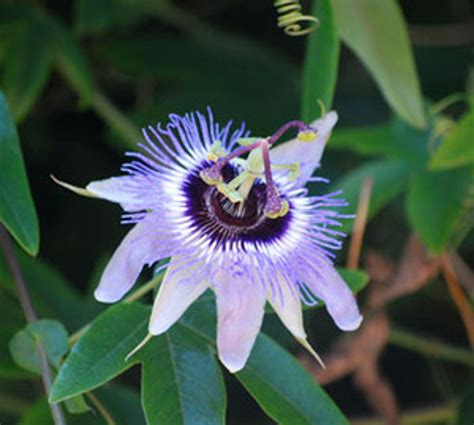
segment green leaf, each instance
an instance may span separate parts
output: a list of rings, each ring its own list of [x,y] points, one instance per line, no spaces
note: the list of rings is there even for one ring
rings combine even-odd
[[[147,327],[149,315],[149,309],[137,304],[118,304],[108,309],[95,320],[88,331],[76,344],[61,368],[52,388],[50,399],[54,402],[62,401],[98,387],[105,383],[129,368],[138,361],[134,358],[125,363],[125,358],[129,352],[139,344],[147,334]]]
[[[91,409],[89,405],[87,403],[84,396],[83,395],[79,395],[77,396],[69,399],[64,402],[64,404],[66,408],[68,413],[75,414],[81,414],[87,412]]]
[[[303,121],[310,122],[319,116],[319,107],[317,101],[321,100],[325,107],[329,110],[331,107],[337,78],[340,43],[334,19],[332,7],[330,0],[317,0],[313,2],[312,15],[318,17],[321,23],[320,27],[314,31],[308,36],[303,71],[302,110],[301,115]]]
[[[18,425],[39,425],[37,424],[46,425],[54,425],[51,415],[50,409],[47,402],[46,398],[42,398],[37,401],[26,411],[24,415],[19,422]]]
[[[367,162],[350,172],[342,179],[334,184],[334,189],[340,189],[343,191],[342,196],[349,201],[350,208],[349,213],[356,211],[362,183],[366,177],[372,177],[373,181],[373,187],[369,207],[369,218],[374,216],[378,211],[397,195],[406,187],[409,181],[411,173],[411,168],[405,161],[397,160],[378,160]],[[354,220],[346,220],[342,227],[343,231],[351,231]]]
[[[21,121],[33,107],[42,89],[47,81],[50,69],[51,55],[51,51],[50,46],[51,42],[49,30],[41,22],[33,21],[28,24],[24,30],[18,33],[9,47],[5,61],[5,68],[4,81],[5,91],[10,104],[14,116],[17,121]]]
[[[431,136],[431,128],[423,131],[414,128],[398,118],[394,118],[389,123],[381,125],[336,129],[331,137],[328,147],[332,149],[347,149],[358,153],[362,155],[382,155],[390,159],[401,159],[412,164],[415,167],[422,168],[428,159],[428,142]]]
[[[138,362],[143,363],[142,394],[145,412],[149,424],[193,424],[197,423],[216,424],[223,424],[226,404],[222,378],[212,350],[203,340],[178,324],[165,335],[154,338],[146,346],[129,360],[125,361],[126,356],[146,335],[150,309],[137,304],[120,304],[109,309],[96,319],[88,331],[78,342],[64,364],[53,386],[51,397],[52,401],[61,401],[98,387]]]
[[[80,102],[82,106],[90,104],[94,95],[95,85],[93,75],[86,58],[73,34],[58,20],[51,18],[49,20],[51,29],[53,32],[55,42],[54,57],[58,68],[63,75],[78,94],[80,98]]]
[[[245,369],[235,375],[268,415],[279,424],[286,425],[339,424],[350,424],[347,419],[309,373],[285,350],[266,336],[260,333]]]
[[[366,66],[380,87],[388,103],[403,119],[417,127],[425,127],[426,121],[418,78],[407,30],[400,8],[395,0],[333,0],[333,4],[339,31],[342,39],[355,53]]]
[[[279,424],[297,425],[302,424],[347,424],[348,421],[310,374],[285,350],[265,335],[260,333],[246,367],[235,375],[266,413]],[[209,344],[215,344],[215,308],[213,299],[204,295],[192,307],[179,323],[207,340]]]
[[[443,139],[440,145],[432,157],[430,167],[437,170],[442,169],[447,169],[462,166],[470,163],[474,163],[474,109],[464,115],[450,132]]]
[[[167,424],[171,425],[184,424],[213,424],[217,425],[225,423],[226,396],[222,375],[213,351],[207,342],[178,323],[168,332],[164,335],[153,339],[139,355],[143,363],[142,394],[144,408],[148,424]]]
[[[116,425],[143,425],[145,420],[137,393],[131,389],[117,384],[108,384],[94,391],[94,396],[106,409]],[[19,425],[54,425],[46,398],[41,398],[28,410],[22,418]],[[105,421],[95,407],[91,405],[91,409],[81,414],[66,412],[66,420],[68,425],[104,425]],[[69,401],[65,401],[66,407]]]
[[[48,359],[51,364],[57,368],[59,368],[62,358],[68,351],[68,346],[67,333],[62,324],[56,321],[47,319],[41,319],[28,325],[22,330],[16,333],[10,343],[10,350],[13,358],[17,364],[25,369],[35,373],[40,373],[40,361],[37,349],[37,342],[41,343]]]
[[[333,132],[329,141],[328,146],[329,149],[344,150],[350,150],[358,153],[362,155],[377,155],[384,154],[387,149],[387,144],[391,144],[393,139],[390,125],[386,124],[384,125],[364,126],[348,128],[336,128]]]
[[[0,91],[0,220],[24,249],[31,255],[36,255],[39,249],[39,227],[35,209],[28,182],[17,133],[5,98]]]
[[[98,33],[108,28],[112,22],[114,6],[117,4],[117,0],[79,0],[75,2],[76,8],[76,14],[75,25],[77,32],[81,34],[88,33]]]
[[[163,0],[135,0],[132,2],[129,0],[78,0],[76,3],[75,29],[80,34],[98,34],[116,27],[126,27],[135,23],[158,8]]]
[[[368,274],[361,270],[356,270],[344,268],[337,268],[337,270],[343,279],[350,288],[353,293],[357,293],[364,289],[369,282],[369,278]]]
[[[458,222],[462,216],[468,204],[467,199],[470,190],[473,186],[473,174],[471,169],[463,168],[450,171],[436,172],[425,172],[415,176],[410,184],[406,201],[406,205],[409,222],[431,252],[437,255],[449,243]]]

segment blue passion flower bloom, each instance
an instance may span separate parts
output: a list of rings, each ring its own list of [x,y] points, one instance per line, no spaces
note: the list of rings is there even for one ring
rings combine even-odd
[[[118,301],[131,289],[145,265],[150,266],[164,258],[171,259],[155,300],[149,324],[149,333],[154,336],[164,333],[179,319],[189,306],[209,288],[215,292],[217,312],[217,347],[220,360],[232,373],[244,367],[262,324],[265,304],[269,302],[284,324],[300,343],[317,357],[309,343],[303,326],[302,303],[315,304],[322,300],[339,329],[349,331],[358,328],[362,319],[353,295],[333,265],[334,250],[341,248],[340,218],[347,218],[336,210],[347,205],[338,192],[311,197],[303,186],[309,181],[325,181],[320,178],[311,178],[320,161],[326,143],[338,116],[333,110],[308,126],[298,120],[287,123],[270,137],[250,137],[244,125],[232,130],[232,121],[219,126],[209,109],[207,116],[198,112],[180,116],[173,114],[166,125],[150,126],[143,130],[144,143],[139,144],[140,152],[126,153],[132,160],[121,167],[125,175],[92,182],[84,189],[74,189],[83,194],[119,203],[125,212],[123,221],[135,224],[118,247],[105,269],[95,293],[96,300],[111,303]],[[274,143],[290,128],[298,129],[297,138],[273,147]]]

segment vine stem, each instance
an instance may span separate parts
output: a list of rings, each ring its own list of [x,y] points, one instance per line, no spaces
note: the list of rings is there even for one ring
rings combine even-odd
[[[357,270],[361,252],[363,239],[367,222],[369,211],[370,202],[373,186],[373,179],[371,176],[367,176],[363,181],[361,187],[353,233],[349,248],[347,264],[347,268]]]
[[[470,303],[463,291],[460,285],[456,275],[449,256],[447,253],[442,253],[441,258],[442,270],[451,296],[460,314],[464,324],[470,344],[472,349],[474,349],[474,312]]]
[[[4,226],[0,223],[0,244],[4,253],[6,260],[14,281],[20,304],[26,318],[28,324],[32,323],[38,319],[34,309],[28,292],[27,287],[20,268],[13,244],[7,231]],[[52,373],[46,355],[45,351],[41,342],[36,339],[36,344],[40,362],[40,367],[43,385],[46,393],[49,397],[52,385]],[[66,421],[61,406],[57,403],[49,403],[52,415],[55,425],[66,425]]]

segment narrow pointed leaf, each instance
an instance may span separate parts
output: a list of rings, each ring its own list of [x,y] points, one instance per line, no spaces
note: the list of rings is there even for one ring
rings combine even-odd
[[[309,122],[320,116],[320,108],[318,104],[318,99],[322,102],[328,111],[331,107],[337,78],[339,55],[340,42],[333,14],[332,5],[330,0],[317,0],[313,2],[312,15],[317,17],[320,21],[320,27],[308,35],[303,73],[302,110],[301,114],[303,121]]]
[[[406,26],[399,6],[395,0],[333,0],[332,4],[335,12],[337,25],[342,39],[366,66],[380,87],[385,98],[392,108],[406,121],[417,127],[424,127],[426,122],[421,92],[410,42]]]
[[[336,424],[344,425],[350,423],[334,403],[308,372],[285,350],[264,334],[260,334],[254,347],[246,367],[235,375],[239,380],[269,416],[279,424],[288,425]]]
[[[4,95],[0,91],[0,220],[24,249],[31,255],[36,255],[39,249],[39,227],[35,209],[29,186],[16,129]]]

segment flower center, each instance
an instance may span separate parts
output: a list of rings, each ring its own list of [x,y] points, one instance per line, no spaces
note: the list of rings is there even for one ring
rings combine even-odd
[[[265,213],[267,202],[267,186],[261,179],[256,179],[243,202],[234,203],[215,186],[206,184],[199,175],[200,171],[210,166],[211,162],[204,162],[198,169],[191,172],[182,187],[187,199],[187,216],[191,219],[196,230],[206,235],[214,242],[224,245],[227,241],[231,243],[247,242],[268,242],[280,238],[285,232],[291,219],[291,212],[281,217],[275,218],[269,218]],[[234,164],[226,164],[221,171],[223,180],[227,184],[237,176],[240,170]]]
[[[288,202],[280,195],[273,178],[269,152],[270,146],[278,140],[288,129],[295,127],[299,129],[298,139],[302,141],[312,141],[316,135],[315,131],[301,121],[291,121],[283,126],[268,138],[247,138],[237,140],[241,147],[228,154],[222,150],[221,142],[215,141],[207,158],[215,163],[200,170],[200,178],[209,186],[215,186],[231,203],[244,203],[257,177],[264,177],[266,189],[265,202],[263,209],[265,215],[269,218],[274,219],[285,216],[290,208]],[[232,162],[243,161],[244,165],[244,170],[230,181],[224,180],[223,169]],[[249,153],[247,160],[243,160],[240,156]],[[288,164],[289,170],[295,164]],[[300,165],[296,164],[296,168]]]

